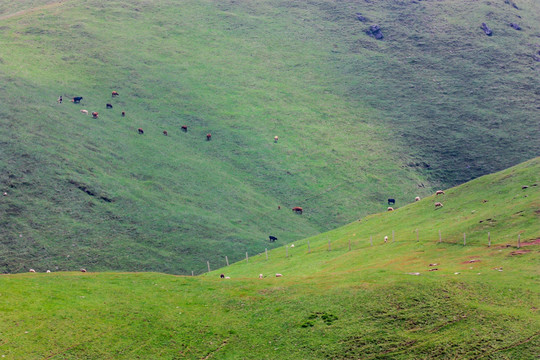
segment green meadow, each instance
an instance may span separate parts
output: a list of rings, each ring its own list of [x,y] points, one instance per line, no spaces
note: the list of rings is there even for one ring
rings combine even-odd
[[[398,210],[371,215],[340,228],[281,247],[245,260],[200,276],[177,276],[157,273],[63,272],[0,275],[0,357],[7,359],[462,359],[537,359],[540,343],[540,273],[540,189],[540,157],[507,170],[446,190],[444,195],[432,195]],[[443,207],[435,210],[434,201],[443,203]]]
[[[276,1],[128,1],[77,0],[61,1],[3,1],[0,5],[0,191],[9,194],[0,199],[0,272],[13,273],[35,270],[154,271],[178,274],[203,273],[208,260],[216,267],[225,265],[224,256],[233,261],[327,231],[373,213],[386,210],[388,197],[397,199],[396,209],[432,193],[538,156],[538,66],[539,2],[522,0],[515,7],[501,0],[467,2],[458,1]],[[385,37],[381,42],[364,33],[373,22],[379,24]],[[486,21],[495,34],[485,37],[479,26]],[[81,113],[82,109],[100,112],[97,120]],[[301,217],[289,210],[296,205],[305,208]],[[84,96],[80,105],[68,102],[73,96]],[[516,31],[507,24],[518,21],[523,30]],[[362,22],[356,18],[357,11],[369,20]],[[269,234],[280,240],[268,244]],[[188,125],[188,133],[180,132],[181,125]],[[65,98],[62,104],[55,102],[60,94]],[[113,89],[121,96],[111,98]]]

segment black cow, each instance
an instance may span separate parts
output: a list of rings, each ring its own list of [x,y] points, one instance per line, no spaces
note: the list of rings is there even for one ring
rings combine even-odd
[[[80,103],[80,101],[84,98],[82,97],[73,97],[72,102],[76,103]]]
[[[274,241],[278,240],[278,238],[274,236],[271,236],[270,234],[269,238],[270,242],[276,242]]]
[[[393,199],[389,198],[388,201],[388,205],[392,205],[395,204],[395,199]]]
[[[112,109],[113,107],[113,105],[108,103],[106,105],[107,110],[108,109]]]

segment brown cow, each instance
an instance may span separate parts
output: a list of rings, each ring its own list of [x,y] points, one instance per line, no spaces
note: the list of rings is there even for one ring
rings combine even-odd
[[[112,91],[112,97],[119,96],[119,93],[116,91]]]
[[[182,127],[181,125],[181,129],[183,132],[187,132],[187,127],[188,126],[184,125]]]
[[[138,134],[144,134],[144,132],[142,128],[138,128]]]
[[[445,194],[443,190],[437,190],[436,192],[436,196],[437,195]]]
[[[211,140],[211,136],[213,136],[209,133],[206,135],[207,141],[210,141]]]
[[[99,118],[98,117],[98,112],[92,112],[92,117],[95,119]]]
[[[124,117],[125,117],[125,111],[122,111],[121,116]]]
[[[442,207],[443,207],[443,204],[440,202],[436,202],[435,204],[435,208]]]
[[[393,207],[389,207],[388,206],[387,211],[394,211],[394,208]]]
[[[168,136],[168,132],[165,130],[164,129],[163,134],[166,136]]]
[[[297,213],[302,214],[303,210],[302,207],[294,207],[293,206],[292,211]]]

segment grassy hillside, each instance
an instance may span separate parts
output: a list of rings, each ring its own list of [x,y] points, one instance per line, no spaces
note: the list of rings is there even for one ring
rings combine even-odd
[[[535,37],[539,32],[537,2],[524,0],[517,9],[501,2],[474,2],[465,9],[456,1],[430,2],[369,2],[197,1],[123,1],[76,0],[59,2],[43,1],[0,2],[0,44],[3,50],[0,56],[0,190],[9,194],[0,200],[0,271],[15,272],[31,268],[153,270],[176,273],[203,272],[207,259],[216,265],[226,254],[232,260],[324,231],[385,208],[386,198],[396,198],[398,207],[443,185],[454,184],[538,155],[537,66],[533,58]],[[363,31],[374,21],[380,24],[386,37],[382,42],[369,37]],[[55,102],[60,93],[66,98],[83,95],[82,105]],[[519,14],[522,32],[508,28],[504,21]],[[478,27],[486,16],[495,36],[485,37]],[[101,113],[97,121],[80,113],[81,108]],[[301,217],[290,212],[291,206],[301,206],[306,210]],[[355,12],[362,12],[370,21],[358,22]],[[267,244],[268,234],[280,238],[276,244]],[[109,96],[113,89],[121,94],[114,100]],[[188,133],[181,133],[180,125],[189,125]],[[143,137],[135,133],[140,126],[146,131]],[[104,108],[108,101],[115,106],[111,111]],[[208,132],[213,133],[212,141],[204,141]]]
[[[149,273],[62,273],[0,275],[0,353],[7,359],[149,359],[359,359],[536,359],[540,345],[540,291],[539,276],[540,252],[539,191],[540,157],[506,171],[484,177],[448,191],[441,197],[430,197],[393,212],[377,214],[334,231],[296,242],[286,258],[284,248],[269,251],[269,259],[259,256],[201,276],[186,277]],[[395,240],[385,244],[381,238],[395,228]],[[433,206],[434,200],[443,201],[444,207],[435,211]],[[442,229],[443,241],[439,244],[435,229]],[[469,236],[466,247],[461,241],[464,231]],[[491,247],[487,246],[486,232],[491,231]],[[517,250],[517,234],[521,234],[522,247]],[[415,237],[415,228],[421,229],[418,243]],[[219,279],[220,272],[232,279]],[[276,272],[284,274],[280,279],[273,276]]]

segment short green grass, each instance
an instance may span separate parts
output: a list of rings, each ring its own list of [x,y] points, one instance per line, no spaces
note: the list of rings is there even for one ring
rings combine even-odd
[[[287,256],[284,248],[269,251],[269,260],[263,254],[201,276],[190,277],[150,273],[64,273],[0,275],[0,356],[6,359],[362,359],[537,359],[540,343],[540,286],[539,281],[540,245],[525,244],[540,239],[540,192],[539,187],[540,157],[502,172],[484,177],[392,212],[373,215],[339,229],[294,243]],[[382,237],[395,229],[395,242],[384,243]],[[517,234],[521,234],[523,253],[517,255]],[[443,209],[434,210],[434,200],[444,202]],[[464,247],[460,237],[465,231],[470,239]],[[488,248],[486,231],[492,234],[492,245]],[[439,244],[437,229],[442,229],[443,241]],[[418,243],[415,237],[416,228],[420,230]],[[231,279],[219,279],[220,272]],[[284,276],[276,279],[275,272]],[[368,241],[373,236],[373,247]]]
[[[323,0],[304,2],[277,1],[128,1],[78,0],[60,1],[0,1],[0,191],[10,194],[0,200],[0,271],[11,274],[30,268],[154,271],[182,274],[202,273],[208,260],[215,266],[224,265],[224,255],[233,260],[328,230],[386,208],[386,198],[396,198],[398,208],[439,187],[447,187],[523,161],[538,155],[537,64],[532,58],[538,26],[536,0],[520,0],[520,11],[501,1],[463,3],[459,0],[346,2]],[[381,43],[366,36],[363,30],[376,21],[387,37]],[[82,105],[56,104],[58,95],[84,97]],[[486,20],[496,33],[490,39],[479,31],[479,23]],[[79,113],[82,108],[101,113],[97,121]],[[519,15],[521,33],[506,26]],[[298,217],[289,210],[293,206],[302,206],[306,212]],[[371,20],[361,24],[353,13],[361,12]],[[268,244],[268,235],[278,236],[278,243]],[[189,125],[188,134],[180,133],[180,125]],[[114,110],[105,110],[106,102],[113,102]],[[207,132],[214,134],[211,142],[204,141]],[[140,126],[146,131],[143,137],[135,133]],[[111,100],[112,89],[122,94]]]

